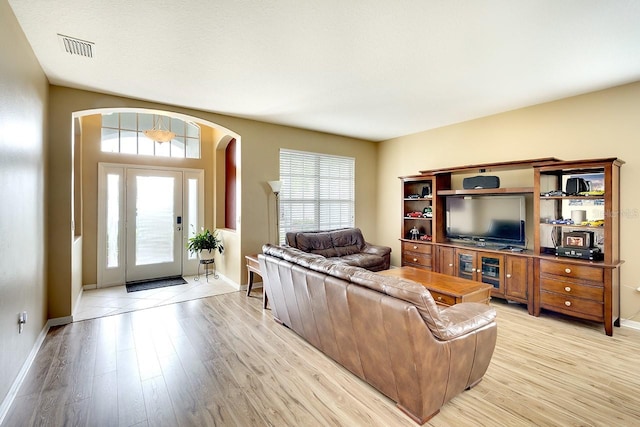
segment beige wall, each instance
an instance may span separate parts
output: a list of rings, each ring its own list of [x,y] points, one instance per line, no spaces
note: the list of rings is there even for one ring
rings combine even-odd
[[[635,290],[640,284],[636,269],[640,267],[640,261],[637,257],[637,242],[640,237],[640,201],[636,185],[640,180],[640,82],[614,88],[423,132],[383,142],[379,148],[378,209],[378,237],[380,241],[393,247],[392,264],[399,265],[400,247],[398,241],[400,234],[400,189],[399,176],[415,174],[422,170],[481,163],[545,157],[555,157],[567,160],[610,157],[618,157],[626,162],[621,171],[621,257],[626,261],[621,268],[621,288],[622,318],[640,321],[640,293]]]
[[[48,83],[6,0],[0,0],[0,91],[0,235],[2,239],[0,246],[0,416],[3,408],[2,403],[47,321],[45,262],[46,237],[45,232],[45,192],[46,126]],[[18,333],[18,312],[28,311],[28,321],[22,333]]]
[[[230,130],[238,136],[240,155],[238,182],[240,186],[238,227],[236,231],[224,230],[224,237],[227,250],[217,266],[221,273],[238,284],[246,283],[245,255],[260,251],[262,244],[273,238],[273,213],[273,196],[265,181],[279,178],[279,151],[280,147],[356,157],[356,225],[361,227],[369,240],[375,241],[377,144],[369,142],[209,113],[63,87],[50,86],[50,144],[55,154],[50,156],[51,168],[50,176],[52,201],[49,207],[51,220],[50,237],[52,242],[50,258],[56,267],[50,269],[50,312],[52,317],[69,316],[76,296],[69,285],[72,276],[71,219],[74,202],[71,197],[72,179],[71,144],[72,139],[71,118],[74,112],[105,108],[148,108],[176,112],[199,118]],[[88,241],[95,238],[95,231],[88,230],[88,222],[82,225],[84,253],[88,255]],[[205,196],[214,202],[213,212],[221,212],[222,195],[209,192]],[[94,216],[85,199],[81,205],[85,217]],[[218,165],[223,148],[213,152],[213,163]],[[213,186],[219,190],[222,178],[216,171]],[[217,128],[213,139],[224,139],[225,133]],[[82,174],[87,176],[90,162],[85,160]],[[83,180],[82,185],[87,185],[90,192],[94,183]],[[220,218],[213,218],[209,224],[221,224]],[[95,273],[88,273],[84,280],[89,280]],[[87,140],[87,135],[83,134],[82,139]],[[89,154],[82,152],[83,158]]]

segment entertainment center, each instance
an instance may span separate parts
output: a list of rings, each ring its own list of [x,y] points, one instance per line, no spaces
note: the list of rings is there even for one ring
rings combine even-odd
[[[603,323],[606,335],[613,335],[613,326],[619,326],[619,268],[623,262],[619,257],[620,167],[624,162],[616,158],[564,161],[553,157],[520,161],[495,163],[422,171],[417,175],[400,177],[402,184],[402,223],[401,250],[402,266],[411,266],[493,285],[492,296],[525,304],[530,315],[539,316],[543,309],[579,318]]]

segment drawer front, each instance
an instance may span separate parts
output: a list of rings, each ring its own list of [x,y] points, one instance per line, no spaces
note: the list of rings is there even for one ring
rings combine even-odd
[[[252,258],[248,258],[246,259],[247,263],[248,264],[246,264],[248,268],[252,268],[259,271],[260,270],[260,266],[258,261]]]
[[[566,264],[559,262],[554,262],[545,260],[541,260],[540,265],[540,270],[542,274],[551,274],[565,277],[598,282],[603,282],[604,278],[603,268],[570,264]]]
[[[554,293],[544,292],[540,292],[540,301],[541,307],[568,314],[578,316],[583,315],[593,320],[602,321],[604,320],[604,304],[592,301]]]
[[[403,252],[403,265],[411,264],[431,269],[432,265],[432,259],[430,254],[419,253],[415,252]]]
[[[403,252],[416,252],[426,254],[431,254],[432,252],[432,245],[428,244],[423,244],[406,242],[402,242],[402,248]]]
[[[454,297],[449,295],[442,294],[436,291],[430,290],[430,292],[436,303],[443,305],[451,306],[455,305],[456,301]]]
[[[602,302],[604,297],[604,289],[600,286],[591,286],[578,284],[573,282],[551,279],[543,276],[540,281],[540,287],[542,291],[557,293],[562,295],[575,297],[592,300],[593,301]]]

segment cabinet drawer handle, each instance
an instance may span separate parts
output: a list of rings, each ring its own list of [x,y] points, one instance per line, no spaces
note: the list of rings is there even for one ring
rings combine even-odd
[[[565,268],[565,273],[569,274],[571,273],[571,269],[569,268]]]
[[[442,301],[442,297],[440,296],[438,296],[437,299],[438,301]]]
[[[569,301],[565,301],[565,305],[568,307],[571,306],[571,302]]]
[[[453,264],[451,263],[448,264],[449,267],[453,267]]]
[[[511,274],[507,274],[506,276],[507,278],[511,278],[512,277]]]
[[[417,258],[413,258],[413,262],[417,262],[418,261]]]
[[[571,292],[571,287],[567,286],[563,289],[567,292]]]
[[[413,247],[414,250],[418,249],[418,248],[415,244]]]
[[[472,272],[476,272],[476,268],[472,268],[471,270]]]

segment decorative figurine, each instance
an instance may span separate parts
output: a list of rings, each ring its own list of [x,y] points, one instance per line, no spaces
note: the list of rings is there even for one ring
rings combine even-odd
[[[418,240],[420,232],[419,232],[418,228],[414,226],[410,231],[411,239],[414,240]]]

